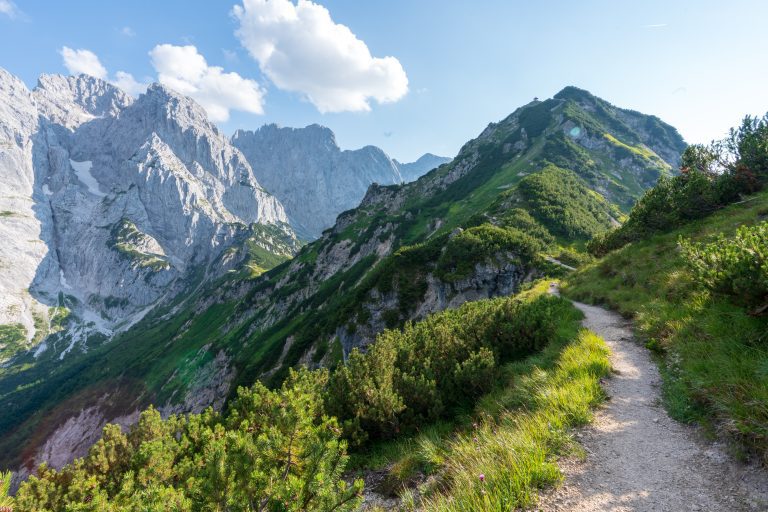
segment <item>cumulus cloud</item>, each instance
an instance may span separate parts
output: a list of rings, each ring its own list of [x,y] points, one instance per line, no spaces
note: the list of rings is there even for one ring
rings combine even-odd
[[[394,57],[373,57],[366,44],[347,27],[334,22],[327,8],[307,0],[299,0],[296,5],[290,0],[243,0],[243,4],[234,6],[232,14],[239,24],[235,34],[252,57],[258,62],[262,71],[278,88],[301,93],[322,112],[369,111],[371,98],[380,103],[393,102],[402,98],[408,91],[408,79],[400,62]]]
[[[182,94],[190,96],[205,108],[211,120],[215,122],[228,121],[232,109],[263,115],[264,92],[256,81],[244,78],[237,73],[224,71],[221,67],[209,66],[204,57],[200,54],[195,46],[176,46],[168,44],[162,44],[154,47],[149,53],[152,64],[158,74],[158,81]],[[137,81],[132,74],[124,71],[117,71],[112,78],[96,54],[86,49],[73,49],[64,46],[60,51],[69,74],[86,74],[109,81],[131,95],[136,96],[144,92],[151,78],[145,78],[145,82]]]
[[[134,37],[136,34],[134,30],[129,26],[125,26],[120,29],[120,33],[124,36],[127,37]]]
[[[86,49],[79,49],[75,50],[64,45],[59,52],[63,58],[64,64],[70,74],[76,75],[79,74],[87,74],[102,79],[106,79],[108,74],[106,69],[101,63],[98,57],[92,52]]]
[[[107,70],[96,54],[89,50],[85,49],[79,49],[75,50],[65,46],[59,52],[62,56],[64,65],[71,75],[84,74],[93,76],[100,79],[108,81],[130,94],[136,96],[146,90],[147,84],[138,82],[131,74],[123,71],[118,71],[111,80]]]
[[[151,62],[158,73],[158,80],[163,84],[181,93],[192,97],[206,109],[212,121],[219,122],[228,121],[231,109],[259,114],[263,114],[263,106],[264,92],[256,81],[244,78],[235,72],[224,72],[223,68],[208,65],[205,58],[200,54],[194,45],[176,46],[168,44],[158,45],[150,51]]]
[[[9,0],[0,0],[0,14],[6,15],[12,19],[16,18],[21,13],[15,3]]]
[[[135,79],[132,74],[122,71],[118,71],[110,82],[112,83],[121,89],[134,97],[146,91],[148,84],[146,83],[140,82]]]

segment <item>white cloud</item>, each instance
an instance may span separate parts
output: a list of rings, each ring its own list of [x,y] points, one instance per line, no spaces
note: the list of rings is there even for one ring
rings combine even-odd
[[[129,37],[134,37],[136,34],[134,30],[129,26],[125,26],[120,29],[120,33],[124,36]]]
[[[134,97],[146,91],[148,84],[146,83],[139,82],[134,78],[132,74],[122,71],[118,71],[111,82],[112,83],[121,89]]]
[[[12,19],[16,18],[21,13],[15,3],[10,0],[0,0],[0,14],[6,15]]]
[[[224,72],[223,68],[209,65],[194,45],[176,46],[168,44],[156,45],[150,52],[152,63],[158,74],[158,81],[182,94],[191,96],[206,109],[212,121],[221,122],[229,120],[230,110],[239,110],[263,115],[263,106],[264,92],[256,81],[244,78],[235,72]]]
[[[106,79],[107,75],[107,70],[101,63],[96,55],[91,51],[84,49],[75,50],[65,46],[58,52],[63,56],[64,65],[67,69],[69,73],[74,75],[81,74],[87,74],[102,79]]]
[[[243,5],[233,6],[232,14],[239,23],[236,33],[242,44],[259,64],[262,71],[278,88],[298,92],[306,96],[321,112],[364,111],[370,110],[370,99],[381,103],[398,101],[408,92],[408,79],[399,61],[393,57],[373,57],[366,44],[355,36],[348,27],[334,22],[326,8],[307,0],[299,0],[296,5],[290,0],[243,0]]]
[[[86,49],[79,49],[75,50],[65,46],[59,52],[62,56],[65,66],[70,74],[76,75],[82,73],[93,76],[102,80],[106,80],[120,88],[129,94],[135,96],[146,91],[147,84],[136,81],[131,74],[123,71],[118,71],[111,80],[108,77],[108,72],[96,54]]]

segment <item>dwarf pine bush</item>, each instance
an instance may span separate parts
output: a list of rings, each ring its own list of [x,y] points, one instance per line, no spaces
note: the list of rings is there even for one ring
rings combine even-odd
[[[734,237],[728,238],[722,235],[714,242],[703,244],[693,243],[681,238],[680,242],[687,262],[697,280],[714,292],[729,296],[736,302],[751,308],[768,309],[768,221],[754,226],[743,226],[738,229]]]
[[[202,413],[163,419],[153,407],[143,412],[137,424],[125,434],[118,425],[106,425],[101,439],[92,447],[87,455],[58,471],[43,465],[21,487],[15,500],[13,511],[74,510],[86,512],[169,511],[302,511],[355,510],[359,504],[362,481],[347,484],[341,477],[347,461],[346,442],[340,439],[341,430],[334,419],[323,414],[321,393],[327,379],[327,372],[293,371],[281,389],[273,391],[258,383],[249,389],[240,387],[226,417],[209,409]]]
[[[454,409],[487,392],[497,376],[501,364],[526,357],[542,349],[555,336],[559,315],[569,306],[566,300],[550,296],[541,296],[532,300],[501,298],[468,303],[455,310],[448,310],[432,315],[417,323],[409,323],[401,330],[385,330],[365,354],[354,349],[345,365],[337,369],[331,377],[327,402],[328,410],[342,421],[347,436],[358,444],[371,439],[387,439],[444,417]]]

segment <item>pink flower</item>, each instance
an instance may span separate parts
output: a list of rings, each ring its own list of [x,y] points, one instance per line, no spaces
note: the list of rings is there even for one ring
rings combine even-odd
[[[482,482],[484,482],[485,479],[485,475],[484,474],[480,474],[479,476],[479,480]]]

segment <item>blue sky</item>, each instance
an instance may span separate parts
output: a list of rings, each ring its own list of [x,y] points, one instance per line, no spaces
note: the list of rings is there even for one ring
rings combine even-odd
[[[451,156],[490,122],[499,120],[534,97],[549,97],[569,83],[586,89],[615,104],[656,115],[678,128],[688,142],[704,142],[720,137],[745,114],[764,114],[768,109],[768,1],[646,1],[642,2],[592,1],[500,1],[464,2],[421,0],[318,0],[329,16],[324,20],[321,7],[311,4],[298,25],[259,25],[258,17],[267,7],[255,0],[236,17],[232,9],[243,1],[86,1],[0,0],[0,65],[33,87],[40,73],[67,73],[61,49],[92,51],[108,79],[115,80],[118,71],[131,74],[137,82],[157,81],[159,74],[199,93],[225,133],[273,122],[289,127],[319,123],[333,128],[343,149],[376,144],[398,160],[409,161],[428,151]],[[185,82],[177,67],[188,61],[202,66],[203,78]],[[215,98],[216,91],[228,86],[243,92],[235,97]],[[265,42],[280,50],[281,60],[263,51]],[[351,46],[356,51],[353,60],[335,53]]]

